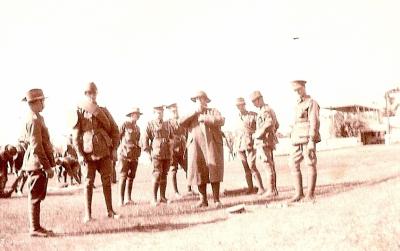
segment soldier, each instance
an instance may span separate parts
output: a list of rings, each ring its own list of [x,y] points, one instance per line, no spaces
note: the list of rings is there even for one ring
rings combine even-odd
[[[264,196],[277,196],[278,194],[276,183],[276,176],[275,165],[273,155],[273,150],[275,150],[275,146],[278,142],[276,135],[277,130],[279,126],[275,113],[269,105],[264,102],[263,97],[259,91],[254,91],[251,95],[251,99],[255,107],[259,109],[258,111],[256,125],[256,130],[252,137],[255,139],[254,145],[256,146],[257,158],[262,164],[265,168],[267,172],[267,192]]]
[[[256,130],[257,113],[250,111],[246,111],[246,104],[244,98],[241,97],[237,99],[236,105],[239,111],[239,120],[236,140],[235,147],[242,164],[245,172],[245,176],[248,187],[247,193],[250,194],[254,192],[253,182],[252,177],[253,175],[257,184],[258,190],[258,194],[262,194],[265,192],[261,177],[259,172],[256,166],[256,150],[254,147],[254,140],[252,136]]]
[[[112,205],[111,178],[112,170],[112,162],[115,157],[119,141],[119,136],[118,127],[109,111],[104,107],[99,106],[96,101],[98,88],[92,81],[85,88],[84,93],[86,99],[78,105],[73,122],[73,140],[74,146],[77,151],[79,163],[83,163],[83,172],[85,179],[85,214],[83,222],[86,223],[92,220],[92,212],[91,207],[96,170],[100,173],[107,212],[109,218],[119,219],[119,215],[114,212]]]
[[[148,153],[151,159],[153,166],[153,199],[150,203],[154,206],[158,205],[157,197],[159,188],[160,192],[160,203],[169,203],[165,195],[166,191],[167,181],[167,176],[170,164],[172,152],[171,141],[173,136],[171,127],[169,123],[163,120],[164,106],[157,106],[153,108],[155,117],[152,121],[148,122],[148,124],[144,133],[143,142],[143,150]]]
[[[15,147],[11,145],[7,145],[0,147],[0,193],[4,191],[6,184],[8,180],[8,167],[9,163],[12,163],[13,158],[17,153],[17,151]]]
[[[122,125],[119,130],[119,137],[120,141],[118,166],[120,167],[120,179],[119,184],[120,200],[119,204],[120,206],[124,205],[125,188],[127,188],[127,195],[128,199],[125,204],[133,203],[131,198],[133,182],[136,174],[138,164],[138,160],[141,154],[140,139],[140,129],[137,125],[138,120],[142,114],[139,108],[134,108],[125,116],[129,117],[129,121],[125,121]],[[126,180],[128,182],[126,185]]]
[[[224,124],[225,120],[217,109],[207,107],[210,100],[204,91],[200,91],[190,99],[196,104],[195,110],[188,115],[181,118],[180,125],[188,129],[187,147],[188,157],[188,184],[197,185],[200,195],[200,200],[195,207],[208,207],[207,192],[207,183],[211,183],[214,201],[216,207],[223,207],[219,197],[220,184],[223,180],[224,165],[223,148],[223,141],[221,128]]]
[[[306,196],[306,200],[314,200],[314,193],[316,184],[317,174],[316,166],[317,162],[316,149],[316,143],[320,142],[321,140],[319,132],[320,123],[319,118],[319,104],[308,95],[307,95],[305,87],[306,81],[302,80],[291,81],[294,92],[298,95],[298,101],[295,110],[295,119],[291,134],[292,148],[290,152],[289,165],[294,179],[295,195],[288,202],[297,202],[303,198],[302,176],[300,168],[300,163],[304,158],[308,171],[308,191]]]
[[[50,141],[49,133],[43,118],[40,114],[44,108],[44,95],[42,89],[30,89],[27,93],[23,101],[27,101],[31,111],[29,114],[25,127],[25,141],[28,142],[28,146],[24,156],[23,165],[23,169],[28,175],[28,187],[29,189],[28,200],[30,227],[30,235],[34,237],[45,237],[53,234],[53,232],[44,228],[40,225],[40,202],[45,199],[47,187],[48,179],[54,176],[53,168],[55,164],[52,145]]]
[[[181,196],[178,191],[177,178],[178,164],[185,172],[187,178],[187,166],[186,143],[186,137],[187,133],[185,129],[179,125],[179,116],[177,104],[174,103],[166,107],[171,112],[173,117],[168,121],[173,130],[172,157],[171,167],[169,171],[171,175],[172,182],[176,198],[180,198]],[[187,191],[190,195],[194,192],[189,184],[187,187]]]

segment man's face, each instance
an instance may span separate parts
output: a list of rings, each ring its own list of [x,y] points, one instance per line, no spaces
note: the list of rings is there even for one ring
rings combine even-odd
[[[197,104],[202,107],[207,107],[207,101],[206,97],[202,96],[197,98],[196,99],[196,104]]]
[[[306,93],[305,90],[305,86],[296,86],[295,88],[294,86],[294,91],[296,95],[300,98],[304,97]]]
[[[260,107],[260,98],[255,98],[257,99],[252,100],[253,105],[258,108]]]
[[[90,90],[85,92],[85,96],[92,102],[94,102],[92,103],[96,102],[97,96],[97,91],[93,90]]]
[[[159,109],[154,109],[154,113],[156,121],[157,120],[162,120],[163,118],[163,110]]]
[[[29,105],[32,111],[35,112],[42,112],[45,106],[44,103],[44,99],[39,99],[41,100],[36,100],[32,102],[29,102]]]
[[[245,106],[245,104],[238,104],[236,105],[239,111],[242,112],[246,111]]]
[[[171,110],[170,111],[172,115],[172,117],[176,119],[179,118],[178,108],[177,107],[173,107],[169,109]]]
[[[130,116],[132,122],[136,122],[140,117],[140,114],[138,113],[132,113]]]

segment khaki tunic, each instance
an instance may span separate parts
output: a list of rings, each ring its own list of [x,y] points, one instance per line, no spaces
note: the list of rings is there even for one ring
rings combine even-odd
[[[119,141],[119,132],[118,127],[108,110],[104,107],[100,107],[95,104],[96,108],[94,112],[90,112],[82,107],[78,107],[77,112],[77,122],[74,128],[74,132],[73,143],[78,152],[78,154],[84,157],[85,161],[94,161],[99,160],[105,157],[111,157],[113,152],[116,151]]]
[[[140,131],[139,127],[131,122],[125,121],[121,126],[119,130],[120,134],[119,133],[120,140],[119,155],[119,159],[127,160],[130,161],[137,161],[141,154],[140,139]]]
[[[319,130],[320,124],[319,116],[319,112],[320,108],[317,102],[307,95],[304,99],[299,100],[297,105],[295,109],[295,115],[293,128],[291,134],[291,140],[293,145],[298,145],[307,143],[310,139],[314,142],[317,143],[321,141]]]
[[[254,149],[254,141],[252,137],[253,133],[255,132],[256,128],[257,113],[250,111],[246,111],[246,113],[244,114],[239,114],[238,127],[238,128],[236,132],[235,144],[234,142],[235,147],[234,147],[236,151],[249,151]]]
[[[31,171],[43,169],[48,169],[55,166],[55,162],[53,152],[53,147],[50,141],[49,133],[43,118],[39,113],[35,113],[31,112],[29,116],[25,126],[25,137],[28,143],[29,144],[25,153],[23,162],[23,166],[22,170],[27,171]]]
[[[183,126],[188,130],[187,144],[186,144],[188,156],[188,185],[198,185],[210,182],[219,182],[223,181],[224,166],[223,147],[223,141],[221,128],[224,124],[225,120],[218,110],[208,108],[201,114],[195,112],[187,116],[181,118],[180,123]],[[203,122],[199,122],[199,117],[202,116]]]
[[[143,139],[143,150],[149,152],[150,152],[152,159],[167,160],[171,159],[171,152],[170,141],[173,137],[172,130],[169,123],[165,121],[153,120],[148,123],[145,131]]]
[[[255,146],[258,148],[267,148],[274,149],[278,141],[276,134],[278,127],[279,129],[279,124],[277,120],[275,112],[266,104],[260,108],[257,115],[256,130],[253,137],[255,138]]]

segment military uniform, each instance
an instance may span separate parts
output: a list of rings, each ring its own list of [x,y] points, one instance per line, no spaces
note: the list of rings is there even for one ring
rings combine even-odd
[[[276,196],[278,193],[276,185],[276,177],[275,164],[273,156],[273,152],[278,141],[276,134],[279,124],[276,117],[275,113],[271,107],[262,101],[262,102],[258,108],[259,108],[257,115],[256,126],[256,130],[252,137],[255,139],[254,144],[256,148],[257,152],[257,157],[261,165],[266,169],[267,173],[267,196],[270,195]],[[252,94],[251,98],[253,102],[257,99],[262,98],[260,91],[256,91]]]
[[[143,141],[143,150],[150,154],[153,166],[153,198],[155,203],[157,200],[158,187],[160,190],[160,202],[168,202],[165,196],[167,183],[167,176],[170,164],[172,152],[171,145],[170,145],[172,137],[173,137],[172,130],[169,123],[161,119],[159,120],[153,120],[149,122],[145,130]],[[160,107],[155,107],[154,110],[160,109],[164,110],[162,106]]]
[[[55,162],[53,152],[53,147],[51,143],[49,133],[42,116],[31,108],[33,110],[29,114],[25,127],[25,141],[28,142],[28,146],[24,156],[22,169],[28,174],[28,190],[29,188],[28,200],[30,224],[30,232],[32,236],[46,236],[51,232],[40,226],[40,207],[41,201],[45,199],[49,174],[49,178],[55,173],[50,169],[55,166]],[[44,99],[42,90],[38,89],[31,89],[23,100],[32,103]]]
[[[119,140],[119,134],[118,127],[109,111],[104,107],[99,106],[93,101],[86,100],[79,105],[76,111],[76,122],[73,128],[73,143],[79,157],[83,160],[84,164],[82,168],[85,181],[85,206],[86,208],[84,222],[91,221],[91,206],[96,170],[100,173],[103,188],[103,192],[109,218],[118,218],[113,209],[112,204],[111,181],[113,155],[118,146]],[[97,92],[97,88],[94,83],[90,83],[85,91],[85,95],[88,91]]]
[[[178,189],[177,180],[177,173],[179,165],[185,172],[187,178],[187,160],[186,145],[187,131],[184,127],[180,126],[178,118],[172,118],[168,121],[173,132],[172,149],[172,157],[171,166],[169,171],[171,175],[172,179],[173,186],[176,196],[180,196]],[[172,104],[166,107],[169,109],[177,109],[176,103]],[[188,193],[192,192],[191,186],[189,184],[187,187]]]
[[[254,140],[252,137],[256,129],[257,113],[250,111],[245,110],[244,112],[240,112],[238,118],[238,130],[237,128],[235,147],[245,172],[245,176],[248,187],[248,193],[252,193],[254,189],[253,184],[252,175],[255,179],[259,190],[259,194],[264,193],[264,187],[262,181],[261,176],[256,166],[256,150],[254,147]],[[240,97],[237,101],[237,105],[245,105],[244,99]]]
[[[300,167],[300,164],[303,158],[308,169],[308,192],[307,196],[309,199],[313,199],[317,175],[316,165],[317,163],[316,148],[315,144],[321,141],[319,130],[320,125],[319,116],[319,110],[320,108],[317,102],[308,95],[303,95],[298,101],[295,110],[295,114],[294,123],[291,134],[291,138],[292,146],[290,152],[289,164],[295,183],[295,196],[290,200],[294,202],[299,200],[303,197],[302,178]],[[305,86],[306,82],[297,80],[292,82],[294,88],[299,88],[299,85]]]
[[[133,181],[136,175],[138,164],[138,160],[141,154],[140,139],[140,128],[134,123],[130,121],[125,121],[121,126],[119,130],[120,134],[119,139],[120,139],[119,154],[119,158],[118,163],[120,170],[120,206],[124,203],[125,188],[127,187],[128,202],[132,201],[131,197],[132,191]],[[138,109],[132,109],[137,113],[142,114]]]

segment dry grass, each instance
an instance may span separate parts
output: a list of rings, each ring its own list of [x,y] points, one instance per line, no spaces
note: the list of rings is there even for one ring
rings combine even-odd
[[[277,157],[279,198],[272,201],[252,195],[245,195],[241,188],[245,186],[243,171],[237,162],[227,163],[223,189],[226,190],[222,200],[226,206],[242,203],[246,203],[247,213],[236,215],[229,215],[222,209],[214,208],[211,201],[209,208],[200,210],[192,208],[197,197],[186,197],[172,203],[154,208],[149,206],[150,190],[149,180],[152,169],[140,166],[134,185],[134,197],[138,204],[115,209],[124,217],[118,221],[106,218],[104,200],[101,191],[100,179],[95,182],[97,187],[93,200],[93,213],[96,221],[86,225],[80,223],[83,216],[83,196],[81,187],[58,189],[55,180],[51,182],[48,196],[42,204],[42,222],[44,226],[52,228],[57,233],[57,237],[42,239],[30,238],[27,233],[27,197],[1,200],[0,249],[11,250],[29,249],[62,250],[134,249],[151,250],[161,249],[178,250],[220,250],[305,249],[318,250],[322,249],[395,250],[400,248],[398,237],[400,233],[400,157],[400,146],[370,146],[344,149],[319,153],[319,172],[317,191],[318,199],[316,204],[301,203],[293,206],[280,208],[283,203],[292,193],[290,176],[287,165],[287,157]],[[184,191],[184,173],[179,171],[180,187]],[[113,186],[114,206],[117,201],[117,189]],[[268,209],[263,205],[268,202]],[[171,187],[168,194],[172,196]]]

